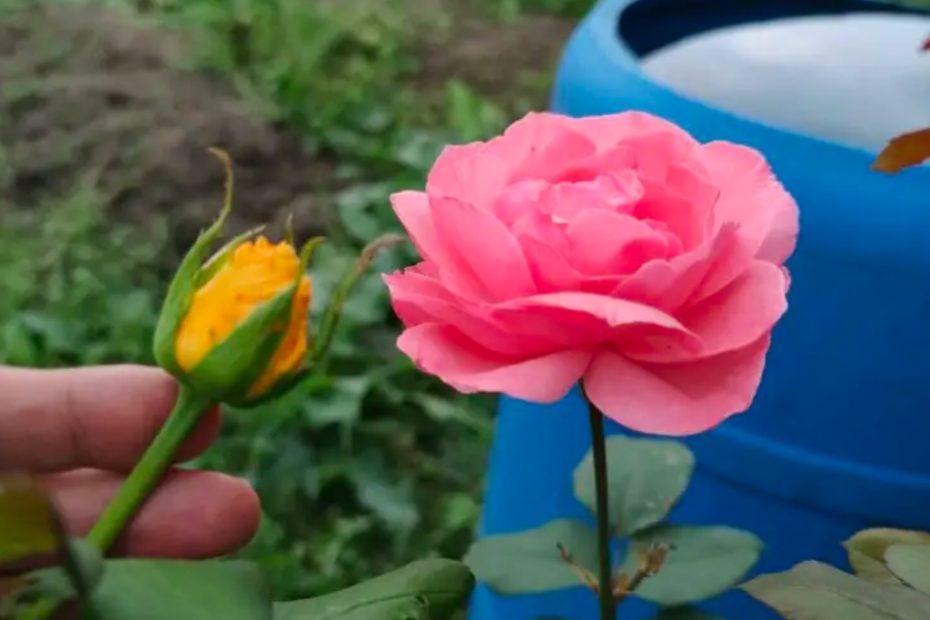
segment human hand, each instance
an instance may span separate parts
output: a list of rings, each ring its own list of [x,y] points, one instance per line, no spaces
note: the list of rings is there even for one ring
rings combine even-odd
[[[34,370],[0,367],[0,471],[24,471],[37,475],[62,514],[66,530],[75,535],[85,535],[153,438],[173,407],[177,390],[175,380],[159,369],[136,366],[110,366],[62,370]],[[257,528],[260,514],[257,496],[246,482],[218,472],[171,470],[117,543],[116,552],[135,556],[201,558],[229,553],[250,540]],[[206,450],[219,430],[219,410],[207,412],[179,453],[178,461],[188,460]]]

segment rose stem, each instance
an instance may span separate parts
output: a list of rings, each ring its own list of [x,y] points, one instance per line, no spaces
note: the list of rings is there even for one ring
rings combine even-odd
[[[137,464],[105,509],[103,513],[87,536],[87,540],[105,552],[113,544],[129,521],[147,498],[172,463],[179,448],[193,429],[200,417],[213,404],[180,384],[178,396],[171,414]]]
[[[613,592],[609,523],[606,448],[602,414],[595,405],[589,401],[589,419],[590,423],[595,477],[596,511],[599,568],[598,572],[599,584],[598,590],[601,620],[615,620],[616,602]]]

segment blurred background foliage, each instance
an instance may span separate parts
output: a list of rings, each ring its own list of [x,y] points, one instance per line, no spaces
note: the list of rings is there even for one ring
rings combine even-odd
[[[179,62],[184,69],[206,72],[226,82],[268,124],[297,136],[305,153],[326,161],[340,188],[326,195],[329,243],[318,254],[313,268],[315,311],[363,244],[381,233],[399,228],[386,200],[391,191],[422,186],[427,169],[444,143],[478,140],[500,131],[508,120],[532,108],[544,108],[551,67],[565,37],[552,38],[550,57],[518,58],[496,69],[483,66],[486,50],[460,72],[429,64],[447,50],[453,64],[483,30],[489,37],[544,36],[554,28],[566,35],[590,0],[98,0],[84,5],[119,12],[134,23],[179,34],[187,43]],[[306,596],[349,584],[416,558],[437,555],[461,557],[469,545],[477,521],[492,420],[492,399],[458,397],[418,372],[393,347],[398,330],[377,272],[363,279],[348,305],[329,365],[281,403],[251,411],[228,411],[219,442],[195,465],[228,471],[249,479],[261,494],[265,515],[259,535],[242,554],[258,560],[270,574],[277,598]],[[10,138],[0,144],[0,191],[0,363],[43,367],[122,362],[151,363],[150,340],[162,292],[183,249],[172,235],[171,214],[147,213],[143,225],[114,215],[107,205],[111,198],[94,182],[93,171],[29,204],[8,204],[24,182],[15,166],[18,144]],[[402,246],[381,255],[375,272],[397,268],[415,259],[412,248]],[[36,3],[28,0],[0,0],[1,9],[12,12]],[[15,119],[0,106],[0,137]],[[13,55],[4,57],[0,41],[0,76]],[[486,77],[491,70],[502,72],[496,81]]]
[[[391,191],[422,186],[427,169],[443,144],[486,138],[529,109],[544,109],[554,62],[575,21],[593,4],[588,0],[85,0],[84,7],[120,13],[128,22],[179,35],[185,43],[177,64],[222,80],[268,125],[296,137],[304,154],[322,162],[335,183],[320,189],[330,243],[319,252],[313,269],[315,302],[326,300],[331,285],[369,239],[398,227],[386,199]],[[242,554],[260,561],[272,577],[276,598],[307,596],[349,584],[421,556],[463,556],[477,521],[492,420],[492,399],[458,397],[418,372],[393,347],[398,330],[377,272],[365,278],[350,301],[328,366],[284,401],[255,411],[229,411],[221,438],[197,465],[226,470],[249,479],[259,491],[266,515],[259,536]],[[144,222],[117,216],[107,207],[114,197],[95,182],[93,169],[65,185],[27,175],[20,168],[32,162],[14,139],[17,107],[2,102],[28,98],[46,67],[45,56],[25,78],[0,84],[0,363],[46,367],[117,362],[151,363],[150,338],[161,295],[181,252],[170,213],[146,212]],[[414,261],[412,249],[403,246],[381,255],[376,270],[394,269]],[[0,39],[0,78],[23,54]],[[50,56],[62,55],[60,40],[36,26]],[[0,11],[17,11],[42,0],[0,0]],[[64,147],[54,153],[81,169],[82,160]]]

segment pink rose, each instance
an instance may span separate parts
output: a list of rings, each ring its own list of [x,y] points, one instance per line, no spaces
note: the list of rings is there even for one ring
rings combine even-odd
[[[702,431],[749,407],[759,384],[773,326],[787,309],[788,272],[781,266],[794,249],[798,228],[798,208],[757,151],[725,142],[701,144],[673,124],[643,113],[622,114],[576,119],[553,114],[530,114],[492,141],[445,148],[430,173],[425,192],[407,191],[392,195],[393,208],[424,260],[417,265],[386,277],[395,311],[406,327],[397,344],[420,368],[463,392],[499,392],[530,401],[556,402],[581,379],[586,395],[607,416],[636,431],[680,436]]]

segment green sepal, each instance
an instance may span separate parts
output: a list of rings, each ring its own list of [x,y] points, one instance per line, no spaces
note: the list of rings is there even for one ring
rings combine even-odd
[[[402,236],[393,233],[383,235],[370,243],[364,248],[356,261],[339,280],[322,315],[318,332],[309,355],[309,365],[317,368],[327,355],[340,320],[345,303],[353,289],[373,262],[380,251],[405,240]]]
[[[229,405],[243,409],[247,409],[257,407],[265,404],[285,395],[305,380],[311,374],[311,370],[307,368],[303,368],[297,372],[282,376],[269,390],[255,397],[250,398],[246,397],[242,400],[231,400],[227,401]]]
[[[300,265],[298,271],[298,282],[304,276],[306,271],[315,252],[326,240],[324,236],[318,236],[312,238],[305,242],[300,251]]]
[[[297,289],[297,285],[291,285],[279,294],[253,309],[245,320],[232,331],[227,338],[212,348],[198,364],[185,376],[185,380],[192,389],[201,394],[209,396],[219,402],[233,403],[244,402],[252,386],[262,375],[286,332],[289,321],[292,301]]]
[[[192,298],[197,289],[197,277],[202,264],[213,242],[221,229],[223,218],[222,216],[209,228],[200,234],[197,240],[183,260],[170,285],[161,310],[155,331],[153,347],[156,360],[160,366],[176,376],[182,376],[183,372],[177,362],[175,352],[175,337],[181,322],[189,309]]]
[[[198,289],[209,281],[227,261],[238,246],[261,233],[267,227],[263,225],[251,229],[235,237],[222,246],[202,267],[197,275],[197,287]]]
[[[217,149],[208,150],[220,159],[226,168],[227,177],[225,198],[220,214],[210,227],[200,233],[197,239],[184,258],[169,286],[157,323],[153,340],[153,350],[157,363],[163,368],[177,377],[183,377],[184,373],[177,361],[175,353],[175,337],[181,322],[189,309],[193,296],[198,287],[198,275],[206,261],[215,240],[220,233],[232,207],[233,174],[231,161],[226,153]]]

